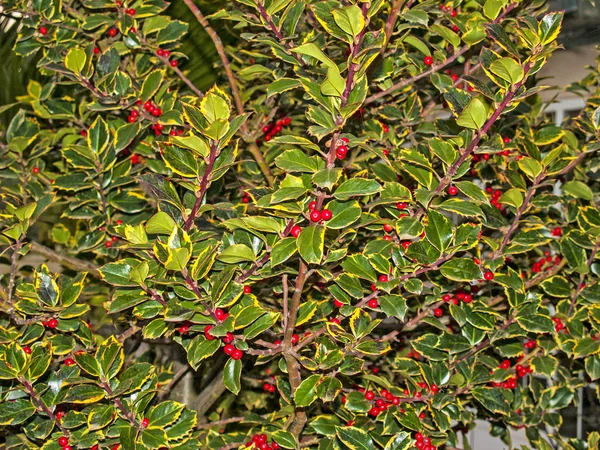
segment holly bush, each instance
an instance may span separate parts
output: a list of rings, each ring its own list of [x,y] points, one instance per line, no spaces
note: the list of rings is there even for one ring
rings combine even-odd
[[[5,268],[0,291],[0,427],[8,449],[341,449],[427,450],[469,448],[462,439],[477,419],[489,422],[492,434],[510,444],[510,429],[524,428],[533,449],[597,449],[598,432],[582,440],[561,438],[561,410],[579,401],[575,391],[600,377],[600,321],[598,176],[600,124],[600,93],[597,70],[571,89],[590,97],[582,113],[558,128],[546,113],[536,75],[557,48],[563,13],[549,12],[542,2],[394,0],[242,0],[225,2],[209,17],[191,0],[185,0],[190,21],[199,21],[219,53],[217,86],[200,91],[185,67],[194,54],[180,49],[189,24],[171,17],[165,0],[3,1],[4,15],[14,19],[20,31],[13,52],[35,60],[43,82],[29,81],[26,94],[0,110],[12,114],[0,143],[1,243]]]

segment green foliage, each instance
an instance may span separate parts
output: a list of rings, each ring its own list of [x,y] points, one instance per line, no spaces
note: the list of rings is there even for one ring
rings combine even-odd
[[[547,120],[535,76],[556,48],[563,14],[546,12],[539,2],[456,2],[453,6],[395,1],[237,0],[216,6],[206,18],[191,0],[172,7],[160,0],[125,5],[103,0],[86,0],[81,3],[8,0],[3,11],[20,19],[14,54],[38,60],[39,78],[28,77],[26,94],[19,96],[0,144],[0,242],[7,267],[0,286],[0,421],[7,448],[58,449],[61,436],[74,448],[172,449],[230,449],[244,446],[295,449],[409,449],[420,432],[432,442],[425,448],[454,448],[477,419],[486,420],[509,446],[511,428],[525,427],[532,448],[551,448],[550,438],[538,432],[542,424],[562,446],[560,410],[578,401],[575,390],[600,377],[598,254],[600,239],[597,178],[600,119],[598,70],[572,88],[592,94],[583,113],[560,128]],[[216,74],[205,50],[181,44],[201,26],[215,43],[223,71]],[[591,447],[598,445],[597,433],[585,438]],[[220,81],[212,88],[203,74]],[[571,440],[572,449],[587,444]]]

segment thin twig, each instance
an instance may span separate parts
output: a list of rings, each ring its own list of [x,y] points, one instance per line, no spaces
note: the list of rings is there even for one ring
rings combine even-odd
[[[30,247],[32,251],[41,255],[51,261],[56,262],[76,272],[86,272],[96,278],[100,278],[99,266],[89,261],[85,261],[75,258],[63,255],[43,245],[36,242],[31,242]]]
[[[173,388],[180,380],[190,369],[189,365],[184,365],[173,377],[162,389],[158,397],[159,402],[160,401],[167,397],[170,392]]]

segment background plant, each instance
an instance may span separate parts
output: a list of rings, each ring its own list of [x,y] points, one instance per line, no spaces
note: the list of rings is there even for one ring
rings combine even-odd
[[[600,376],[597,264],[600,225],[596,173],[599,123],[597,70],[575,87],[591,94],[586,110],[563,128],[549,124],[534,76],[556,49],[562,14],[546,12],[542,2],[460,2],[251,0],[228,2],[207,18],[191,0],[183,0],[190,12],[174,20],[163,1],[3,1],[4,14],[19,18],[15,54],[36,58],[41,81],[31,80],[17,104],[2,107],[13,116],[0,144],[3,256],[11,267],[2,279],[0,329],[0,421],[7,448],[261,448],[455,449],[476,418],[490,421],[492,433],[510,442],[509,429],[525,427],[533,448],[596,448],[599,436],[593,432],[586,443],[560,438],[561,409],[575,402],[575,390]],[[193,19],[206,30],[219,56],[222,81],[210,89],[202,88],[185,66],[209,67],[200,53],[182,52],[180,43]],[[62,268],[51,272],[34,254]],[[226,34],[234,46],[226,47],[220,37]]]

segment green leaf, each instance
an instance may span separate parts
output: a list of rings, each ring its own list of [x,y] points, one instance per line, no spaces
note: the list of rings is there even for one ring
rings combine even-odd
[[[65,58],[65,67],[74,73],[79,75],[85,66],[87,59],[85,51],[76,47],[72,47],[68,52]]]
[[[429,144],[430,148],[435,155],[439,157],[442,161],[448,165],[451,165],[457,159],[458,153],[453,146],[449,143],[437,138],[429,140]]]
[[[520,190],[516,188],[511,188],[502,194],[498,201],[503,204],[507,204],[516,208],[520,208],[523,203],[524,199],[522,194]]]
[[[110,142],[108,126],[101,116],[97,116],[96,120],[93,123],[88,130],[87,135],[87,142],[89,149],[93,152],[97,154],[101,154],[108,146]]]
[[[445,262],[441,267],[440,271],[444,277],[454,281],[474,281],[480,279],[482,274],[480,268],[474,263],[472,259],[460,258],[456,258]]]
[[[267,86],[267,97],[270,97],[302,86],[302,83],[298,80],[290,78],[281,78],[271,83]]]
[[[334,193],[334,197],[340,200],[345,200],[355,196],[362,196],[371,195],[381,191],[381,185],[375,180],[359,178],[353,178],[346,181],[339,186]]]
[[[100,367],[100,375],[102,379],[109,380],[116,376],[120,370],[124,362],[124,352],[122,344],[113,336],[107,337],[97,349],[95,357]]]
[[[483,203],[488,204],[489,202],[487,197],[484,191],[478,186],[474,183],[469,181],[458,181],[453,184],[463,193],[463,194],[478,203]]]
[[[474,97],[469,103],[456,120],[457,125],[471,129],[480,129],[486,121],[488,113],[488,108],[484,101],[477,97]]]
[[[194,155],[191,151],[174,146],[168,146],[163,151],[163,158],[167,166],[175,173],[184,177],[196,178],[199,172],[198,167],[198,163]]]
[[[212,340],[208,340],[202,335],[197,335],[189,344],[186,348],[188,361],[194,370],[197,370],[200,362],[205,359],[213,355],[221,346],[220,341],[216,339]]]
[[[288,449],[297,449],[297,441],[293,434],[289,432],[282,430],[277,430],[270,434],[273,439],[280,447]]]
[[[275,160],[276,165],[282,170],[290,172],[304,172],[313,173],[317,171],[318,165],[314,159],[306,155],[306,153],[297,149],[289,150],[278,156]]]
[[[223,370],[223,381],[226,388],[231,392],[236,395],[240,392],[241,386],[240,377],[241,379],[241,374],[242,364],[241,360],[234,360],[233,358],[229,358]]]
[[[361,32],[365,25],[365,21],[361,9],[356,4],[339,9],[334,9],[332,12],[335,22],[343,31],[352,37],[352,40]]]
[[[537,145],[548,145],[558,141],[565,135],[564,131],[561,127],[554,125],[549,125],[542,128],[535,133],[534,140]]]
[[[151,408],[147,414],[147,417],[152,427],[158,427],[160,428],[165,427],[173,423],[178,419],[185,407],[183,404],[173,401],[165,401]]]
[[[348,449],[357,450],[371,450],[375,448],[375,446],[370,436],[366,432],[361,429],[353,427],[336,427],[336,434],[338,438]]]
[[[294,400],[295,404],[299,407],[305,407],[311,405],[318,397],[316,387],[317,383],[320,381],[321,377],[320,375],[314,374],[303,380],[296,390],[294,394]]]
[[[37,408],[27,399],[23,398],[0,403],[0,425],[5,426],[9,426],[21,424],[35,414]]]
[[[138,122],[134,123],[129,123],[118,128],[116,133],[115,148],[115,152],[117,153],[121,151],[127,147],[137,136],[140,130],[140,126]]]
[[[164,74],[164,70],[154,70],[145,76],[141,91],[141,98],[142,102],[146,102],[152,98],[158,90],[163,80]]]
[[[296,241],[297,248],[300,255],[308,264],[318,264],[323,257],[324,245],[325,229],[324,227],[313,225],[315,226],[309,226],[303,229],[297,238]]]
[[[386,295],[378,298],[379,306],[388,317],[395,317],[402,321],[403,321],[407,311],[408,310],[405,298],[401,296],[397,295]]]
[[[339,168],[333,168],[329,169],[323,169],[319,171],[314,174],[312,180],[315,185],[324,189],[332,189],[338,181],[342,174],[342,170]]]
[[[332,201],[325,206],[332,212],[332,218],[326,223],[326,227],[330,229],[341,229],[346,228],[356,222],[361,216],[362,210],[357,201],[342,202]]]
[[[427,214],[428,222],[425,228],[426,238],[438,249],[443,252],[448,247],[452,240],[453,236],[453,229],[449,220],[443,215],[431,209]]]
[[[537,161],[529,157],[525,157],[518,160],[518,165],[521,170],[532,180],[536,178],[541,172],[543,168],[541,164]]]
[[[585,200],[592,201],[593,199],[593,193],[590,187],[586,184],[580,181],[573,180],[565,183],[562,187],[563,191],[571,195],[576,198],[580,198]]]
[[[154,234],[171,234],[176,225],[176,223],[171,216],[164,212],[159,211],[146,222],[145,228],[147,233]]]
[[[507,57],[503,57],[505,58],[500,58],[491,63],[489,70],[501,78],[513,85],[519,82],[523,79],[524,75],[524,71],[520,64],[511,58]]]
[[[579,358],[586,357],[593,354],[597,354],[600,350],[600,342],[597,341],[589,337],[584,337],[578,341],[573,350],[574,358]]]
[[[217,257],[218,260],[223,262],[227,264],[236,264],[240,262],[249,261],[254,261],[256,258],[254,253],[252,249],[247,246],[243,244],[233,244],[222,251]]]
[[[474,397],[481,405],[492,413],[503,414],[508,414],[510,409],[510,405],[499,389],[479,387],[476,387],[471,391]]]
[[[223,98],[225,94],[214,86],[203,98],[200,105],[200,110],[206,119],[211,124],[217,121],[221,120],[228,121],[230,114],[230,107],[227,101]]]
[[[575,270],[581,273],[585,273],[589,272],[586,262],[586,253],[584,249],[576,245],[574,241],[569,238],[563,238],[560,242],[560,248],[562,253],[567,260],[569,266]]]
[[[563,277],[559,276],[555,276],[541,282],[540,286],[544,291],[547,294],[554,297],[561,297],[566,298],[571,296],[572,292],[571,286],[568,281]]]
[[[342,268],[348,273],[355,275],[360,278],[373,282],[377,282],[377,275],[374,269],[370,264],[368,259],[361,254],[356,254],[345,257],[347,258],[342,262]]]
[[[100,268],[99,272],[103,280],[114,286],[136,286],[130,279],[130,272],[132,268],[131,264],[126,259],[121,261],[107,264]]]
[[[92,384],[81,384],[79,385],[73,385],[68,388],[63,398],[63,403],[86,404],[90,404],[95,403],[104,398],[106,394],[104,390],[97,386]]]
[[[545,15],[539,23],[538,28],[538,35],[540,39],[542,45],[546,45],[550,43],[555,40],[558,36],[560,32],[562,22],[564,13],[562,12],[555,12]]]
[[[272,248],[271,253],[271,266],[274,267],[286,261],[295,254],[297,250],[296,243],[296,238],[289,237],[283,239],[275,244]]]
[[[506,3],[506,1],[500,0],[487,0],[484,4],[483,11],[486,17],[494,21],[498,16],[500,11]]]

